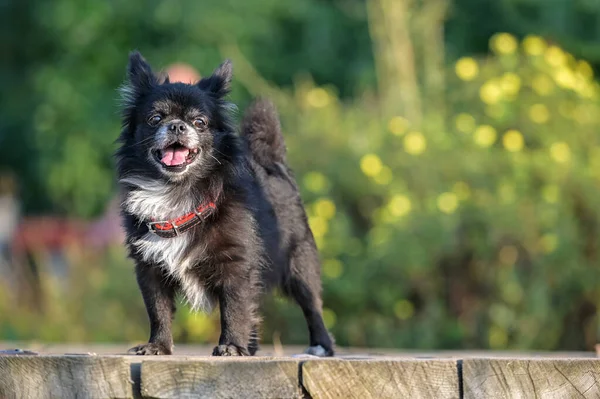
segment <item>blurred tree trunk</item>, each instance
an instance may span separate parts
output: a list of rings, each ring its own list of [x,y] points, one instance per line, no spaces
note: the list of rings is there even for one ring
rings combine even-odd
[[[422,8],[416,21],[415,35],[418,35],[418,42],[422,44],[424,98],[426,102],[424,109],[424,115],[430,122],[435,123],[435,127],[443,128],[446,120],[445,87],[445,57],[444,34],[444,23],[447,13],[449,4],[449,0],[424,0]]]
[[[412,0],[369,0],[367,4],[370,31],[374,44],[375,52],[374,56],[377,67],[379,88],[382,98],[389,105],[399,101],[401,110],[397,110],[415,125],[420,126],[422,118],[421,100],[416,70],[415,55],[409,27],[409,17],[412,4]]]
[[[448,8],[449,0],[368,0],[367,7],[371,35],[374,45],[374,56],[377,70],[379,90],[382,98],[386,104],[386,113],[400,114],[410,120],[414,127],[420,127],[425,116],[429,122],[436,122],[436,126],[442,127],[445,119],[445,108],[444,23]],[[395,104],[400,104],[400,109],[395,108]]]

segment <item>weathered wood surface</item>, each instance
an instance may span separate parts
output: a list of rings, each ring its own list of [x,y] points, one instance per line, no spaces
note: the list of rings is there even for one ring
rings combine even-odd
[[[275,359],[265,360],[258,358],[248,360],[244,359],[185,361],[170,361],[166,362],[148,361],[143,361],[141,368],[141,393],[143,397],[160,398],[275,398],[304,398],[298,377],[299,361]]]
[[[393,356],[345,355],[331,359],[321,359],[309,356],[288,357],[218,358],[206,356],[160,356],[150,357],[115,355],[34,355],[21,352],[8,351],[0,354],[0,398],[128,398],[132,397],[163,398],[181,397],[234,398],[455,398],[600,398],[600,360],[587,353],[573,353],[571,357],[549,358],[547,354],[523,357],[501,353],[487,353],[486,357],[471,352],[459,353],[451,359],[446,352],[438,356],[427,354],[397,353]]]
[[[0,356],[0,398],[6,399],[13,398],[26,398],[30,399],[47,398],[129,398],[133,396],[129,362],[122,358],[90,357],[34,356],[11,356]]]
[[[377,398],[409,398],[413,399],[428,398],[434,399],[459,398],[459,381],[456,361],[450,360],[308,360],[302,364],[302,383],[309,395],[313,398],[354,398],[358,399]]]
[[[569,358],[596,357],[596,353],[592,351],[588,352],[559,352],[521,351],[450,350],[434,351],[420,351],[389,349],[383,348],[337,347],[336,354],[344,357],[348,356],[357,357],[371,357],[390,356],[396,358],[407,358],[411,359],[420,358],[450,358],[455,359],[501,357],[519,358],[540,357],[565,357]],[[29,342],[10,342],[0,341],[0,350],[18,348],[46,354],[79,354],[92,353],[100,355],[126,355],[127,349],[140,342],[134,342],[115,344],[85,343],[53,344]],[[274,347],[266,344],[261,346],[258,355],[263,356],[288,357],[297,354],[301,354],[306,346],[298,346],[286,345],[282,347]],[[211,354],[215,345],[176,344],[174,354],[180,356],[207,356]]]
[[[479,398],[600,398],[600,359],[486,359],[467,359],[462,362],[464,394],[465,399]]]

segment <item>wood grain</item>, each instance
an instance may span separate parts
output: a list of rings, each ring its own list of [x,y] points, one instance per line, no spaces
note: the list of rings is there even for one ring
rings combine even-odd
[[[465,398],[546,398],[550,399],[559,398],[600,398],[600,359],[533,359],[464,359],[463,364],[463,379]]]
[[[436,399],[453,398],[459,398],[459,382],[456,361],[452,360],[420,360],[412,359],[380,360],[339,360],[310,360],[302,363],[302,381],[303,385],[312,398],[355,398],[359,399],[376,398],[409,398],[413,399],[428,398]]]
[[[10,356],[0,356],[0,398],[6,399],[13,398],[27,398],[31,399],[46,398],[129,398],[133,397],[132,386],[130,379],[130,367],[127,361],[121,358],[113,357],[79,356]]]
[[[261,360],[256,358],[252,359],[221,359],[207,358],[202,360],[177,361],[177,360],[160,362],[154,361],[143,361],[141,368],[141,392],[143,397],[161,398],[303,398],[302,391],[299,382],[299,361],[278,359]]]
[[[581,354],[576,357],[491,357],[499,354],[490,353],[488,357],[470,357],[466,351],[460,360],[444,358],[415,359],[408,356],[347,356],[342,358],[322,359],[311,357],[286,358],[282,357],[224,358],[189,356],[90,356],[26,355],[22,352],[0,355],[0,398],[128,398],[141,396],[155,398],[187,397],[228,398],[311,398],[437,398],[459,398],[464,391],[464,398],[600,398],[600,359]]]

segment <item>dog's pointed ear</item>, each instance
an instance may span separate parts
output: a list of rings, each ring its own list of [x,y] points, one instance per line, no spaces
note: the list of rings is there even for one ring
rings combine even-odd
[[[157,83],[157,77],[152,71],[151,67],[138,51],[133,51],[129,57],[129,62],[127,70],[129,83],[136,89],[141,91],[150,88]]]
[[[132,51],[129,56],[129,62],[127,68],[127,81],[121,86],[120,91],[122,101],[122,105],[125,109],[134,105],[139,97],[154,86],[158,84],[158,78],[153,72],[150,66],[138,51]]]
[[[202,79],[197,84],[199,88],[210,92],[219,97],[222,97],[228,94],[230,90],[233,73],[233,66],[231,61],[227,59],[216,69],[210,77]]]

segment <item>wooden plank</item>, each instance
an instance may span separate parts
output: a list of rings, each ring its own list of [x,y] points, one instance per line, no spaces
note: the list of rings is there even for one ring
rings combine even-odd
[[[583,352],[547,351],[500,351],[478,350],[444,350],[434,351],[400,350],[389,348],[376,348],[344,347],[336,346],[336,357],[344,358],[362,356],[378,358],[385,356],[408,358],[412,359],[425,357],[430,358],[446,358],[459,359],[470,358],[509,357],[518,358],[541,357],[553,358],[562,357],[575,358],[590,357],[595,358],[597,354],[593,351]],[[49,343],[6,341],[0,341],[0,349],[14,350],[15,347],[45,354],[78,354],[117,355],[126,355],[128,349],[140,342],[119,343]],[[287,357],[302,354],[306,347],[302,346],[285,345],[282,351],[270,345],[262,345],[258,353],[259,357]],[[176,344],[174,355],[179,356],[210,356],[215,345],[183,344]]]
[[[463,364],[463,381],[465,398],[600,398],[600,359],[542,359],[538,358],[522,359],[502,359],[481,358],[477,359],[464,359]]]
[[[303,398],[302,391],[299,382],[299,361],[295,360],[248,358],[205,358],[201,360],[143,361],[141,368],[141,392],[143,397],[154,398],[183,398],[187,397],[206,398]]]
[[[308,360],[302,364],[302,383],[306,390],[312,398],[355,398],[359,399],[376,398],[409,398],[413,399],[428,398],[436,399],[459,398],[459,381],[456,361],[448,359],[444,360],[391,359],[383,360],[327,360]]]
[[[110,357],[84,356],[19,356],[9,355],[0,357],[0,398],[27,398],[31,399],[46,398],[129,398],[133,397],[129,363],[124,358]]]

